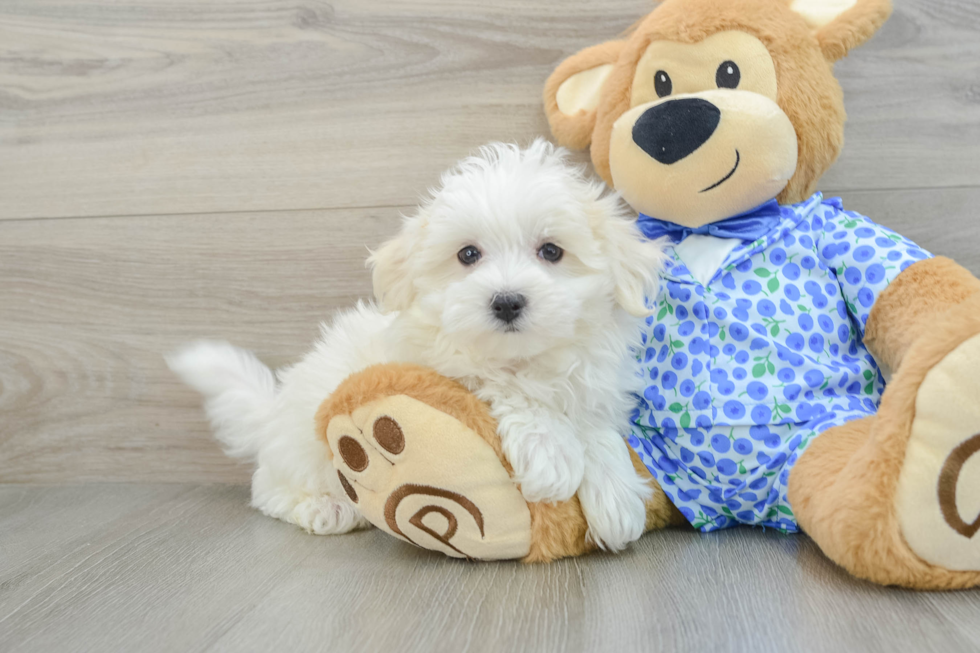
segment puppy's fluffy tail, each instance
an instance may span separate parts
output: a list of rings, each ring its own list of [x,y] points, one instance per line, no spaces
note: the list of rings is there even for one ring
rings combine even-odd
[[[193,344],[166,357],[167,364],[183,381],[201,393],[205,399],[205,408],[216,437],[222,444],[226,453],[235,458],[254,459],[266,438],[275,401],[276,381],[272,371],[249,352],[226,343],[201,341]]]

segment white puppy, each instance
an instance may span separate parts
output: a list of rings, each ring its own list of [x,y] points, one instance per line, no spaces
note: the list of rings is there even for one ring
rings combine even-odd
[[[377,363],[396,361],[422,364],[458,380],[491,406],[506,454],[527,501],[562,501],[578,494],[589,525],[589,536],[603,548],[619,550],[642,534],[650,489],[634,471],[622,434],[641,384],[631,348],[640,333],[636,317],[648,315],[644,299],[655,290],[662,261],[662,244],[643,241],[618,198],[568,164],[566,152],[538,139],[526,150],[503,144],[491,144],[444,175],[440,187],[403,225],[400,233],[370,257],[378,306],[365,303],[338,315],[303,361],[278,373],[278,379],[251,354],[224,344],[200,343],[168,359],[173,370],[207,397],[206,408],[217,435],[232,456],[256,459],[251,503],[263,512],[317,533],[341,533],[367,524],[346,496],[314,430],[314,416],[321,402],[350,374]]]

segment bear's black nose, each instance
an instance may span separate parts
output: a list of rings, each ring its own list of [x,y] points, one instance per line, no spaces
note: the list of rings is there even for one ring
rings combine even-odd
[[[635,144],[658,162],[669,165],[681,160],[695,151],[711,137],[718,125],[721,113],[717,107],[708,101],[697,98],[685,98],[665,102],[651,108],[643,113],[633,126],[632,135]]]
[[[510,324],[519,317],[527,302],[525,297],[520,294],[507,293],[505,294],[497,294],[492,298],[491,307],[495,317],[506,324]]]

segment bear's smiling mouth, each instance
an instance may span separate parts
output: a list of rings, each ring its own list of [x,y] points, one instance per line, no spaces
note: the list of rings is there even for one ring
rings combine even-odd
[[[738,167],[740,163],[740,155],[738,150],[736,148],[736,161],[734,166],[728,174],[721,179],[715,183],[706,188],[702,189],[699,193],[703,193],[707,191],[711,190],[719,186],[728,180],[734,174]]]

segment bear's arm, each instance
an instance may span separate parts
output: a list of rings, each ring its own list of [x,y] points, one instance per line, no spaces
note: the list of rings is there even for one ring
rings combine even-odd
[[[933,256],[909,240],[859,214],[843,210],[838,199],[825,200],[811,220],[816,254],[821,263],[831,269],[835,275],[844,300],[834,307],[841,317],[848,317],[858,337],[868,343],[867,325],[874,307],[893,282],[907,270],[926,260],[930,260]],[[895,368],[891,359],[868,347],[886,379]],[[849,355],[856,356],[858,352],[853,345]]]
[[[864,342],[879,364],[896,371],[911,344],[934,328],[947,312],[980,290],[980,281],[966,269],[947,257],[937,257],[920,261],[910,266],[898,275],[881,294],[871,310],[866,326]]]
[[[945,257],[936,258],[909,240],[859,214],[841,210],[837,204],[824,203],[826,211],[815,243],[818,256],[823,263],[834,269],[853,323],[887,379],[899,366],[908,347],[941,318],[942,314],[980,290],[980,282],[967,270]]]
[[[859,334],[863,338],[870,313],[880,296],[901,273],[919,261],[928,259],[933,256],[909,240],[857,213],[841,210],[838,199],[824,201],[811,222],[814,239],[814,248],[819,261],[834,271],[846,305],[836,307],[842,318],[848,312]]]

